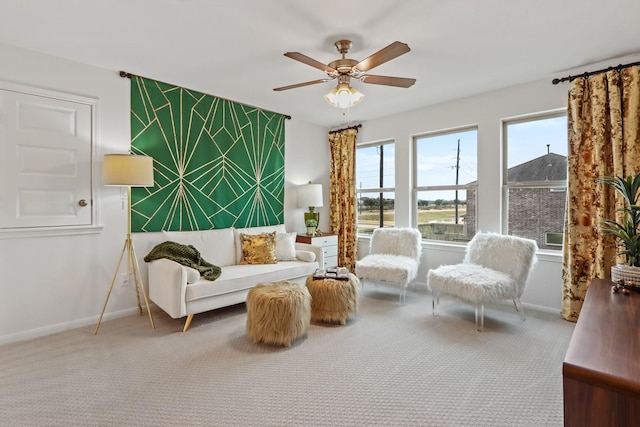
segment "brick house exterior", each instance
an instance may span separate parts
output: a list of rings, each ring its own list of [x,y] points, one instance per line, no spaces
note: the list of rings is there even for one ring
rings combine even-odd
[[[566,203],[566,189],[532,188],[513,188],[509,190],[509,207],[508,230],[509,234],[532,239],[536,241],[540,249],[549,249],[558,250],[562,246],[546,244],[548,232],[550,237],[559,237],[563,232]],[[508,182],[527,182],[566,181],[567,173],[567,157],[552,152],[508,169]],[[476,232],[476,190],[467,190],[467,213],[465,218],[467,238],[471,239]]]

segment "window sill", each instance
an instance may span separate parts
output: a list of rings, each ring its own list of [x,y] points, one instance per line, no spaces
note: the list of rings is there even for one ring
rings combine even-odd
[[[540,250],[537,252],[537,256],[538,260],[552,262],[562,263],[563,261],[563,251]]]
[[[430,240],[422,240],[421,243],[423,249],[427,249],[454,252],[464,252],[466,249],[466,242],[460,242],[438,241]],[[562,263],[563,261],[563,251],[539,250],[536,255],[538,260],[547,262]],[[369,242],[371,237],[369,236],[358,236],[357,238],[358,242]]]

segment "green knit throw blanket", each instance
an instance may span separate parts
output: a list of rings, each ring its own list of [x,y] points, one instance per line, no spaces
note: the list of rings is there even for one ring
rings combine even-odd
[[[195,269],[206,279],[212,281],[217,279],[221,273],[221,268],[208,262],[202,258],[198,250],[193,245],[185,245],[170,241],[166,241],[157,245],[144,257],[144,261],[148,262],[162,258],[165,258]]]

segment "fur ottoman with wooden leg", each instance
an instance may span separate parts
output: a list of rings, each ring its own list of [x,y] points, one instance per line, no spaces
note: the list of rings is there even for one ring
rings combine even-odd
[[[348,273],[348,280],[342,280],[330,278],[316,278],[312,275],[307,278],[306,285],[311,295],[311,320],[316,321],[335,323],[345,325],[348,318],[357,313],[358,309],[359,280],[354,274]]]
[[[304,285],[292,282],[282,281],[281,282],[263,283],[257,285],[249,291],[246,302],[247,312],[247,332],[255,344],[261,342],[289,347],[294,339],[303,336],[310,324],[311,314],[311,298],[308,290]]]

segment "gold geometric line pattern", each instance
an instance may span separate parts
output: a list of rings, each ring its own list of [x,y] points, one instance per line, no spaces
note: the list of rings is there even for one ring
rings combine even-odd
[[[267,225],[283,223],[284,179],[284,120],[285,116],[197,92],[132,75],[131,84],[131,117],[132,153],[154,157],[155,187],[132,188],[132,231],[189,230]]]

